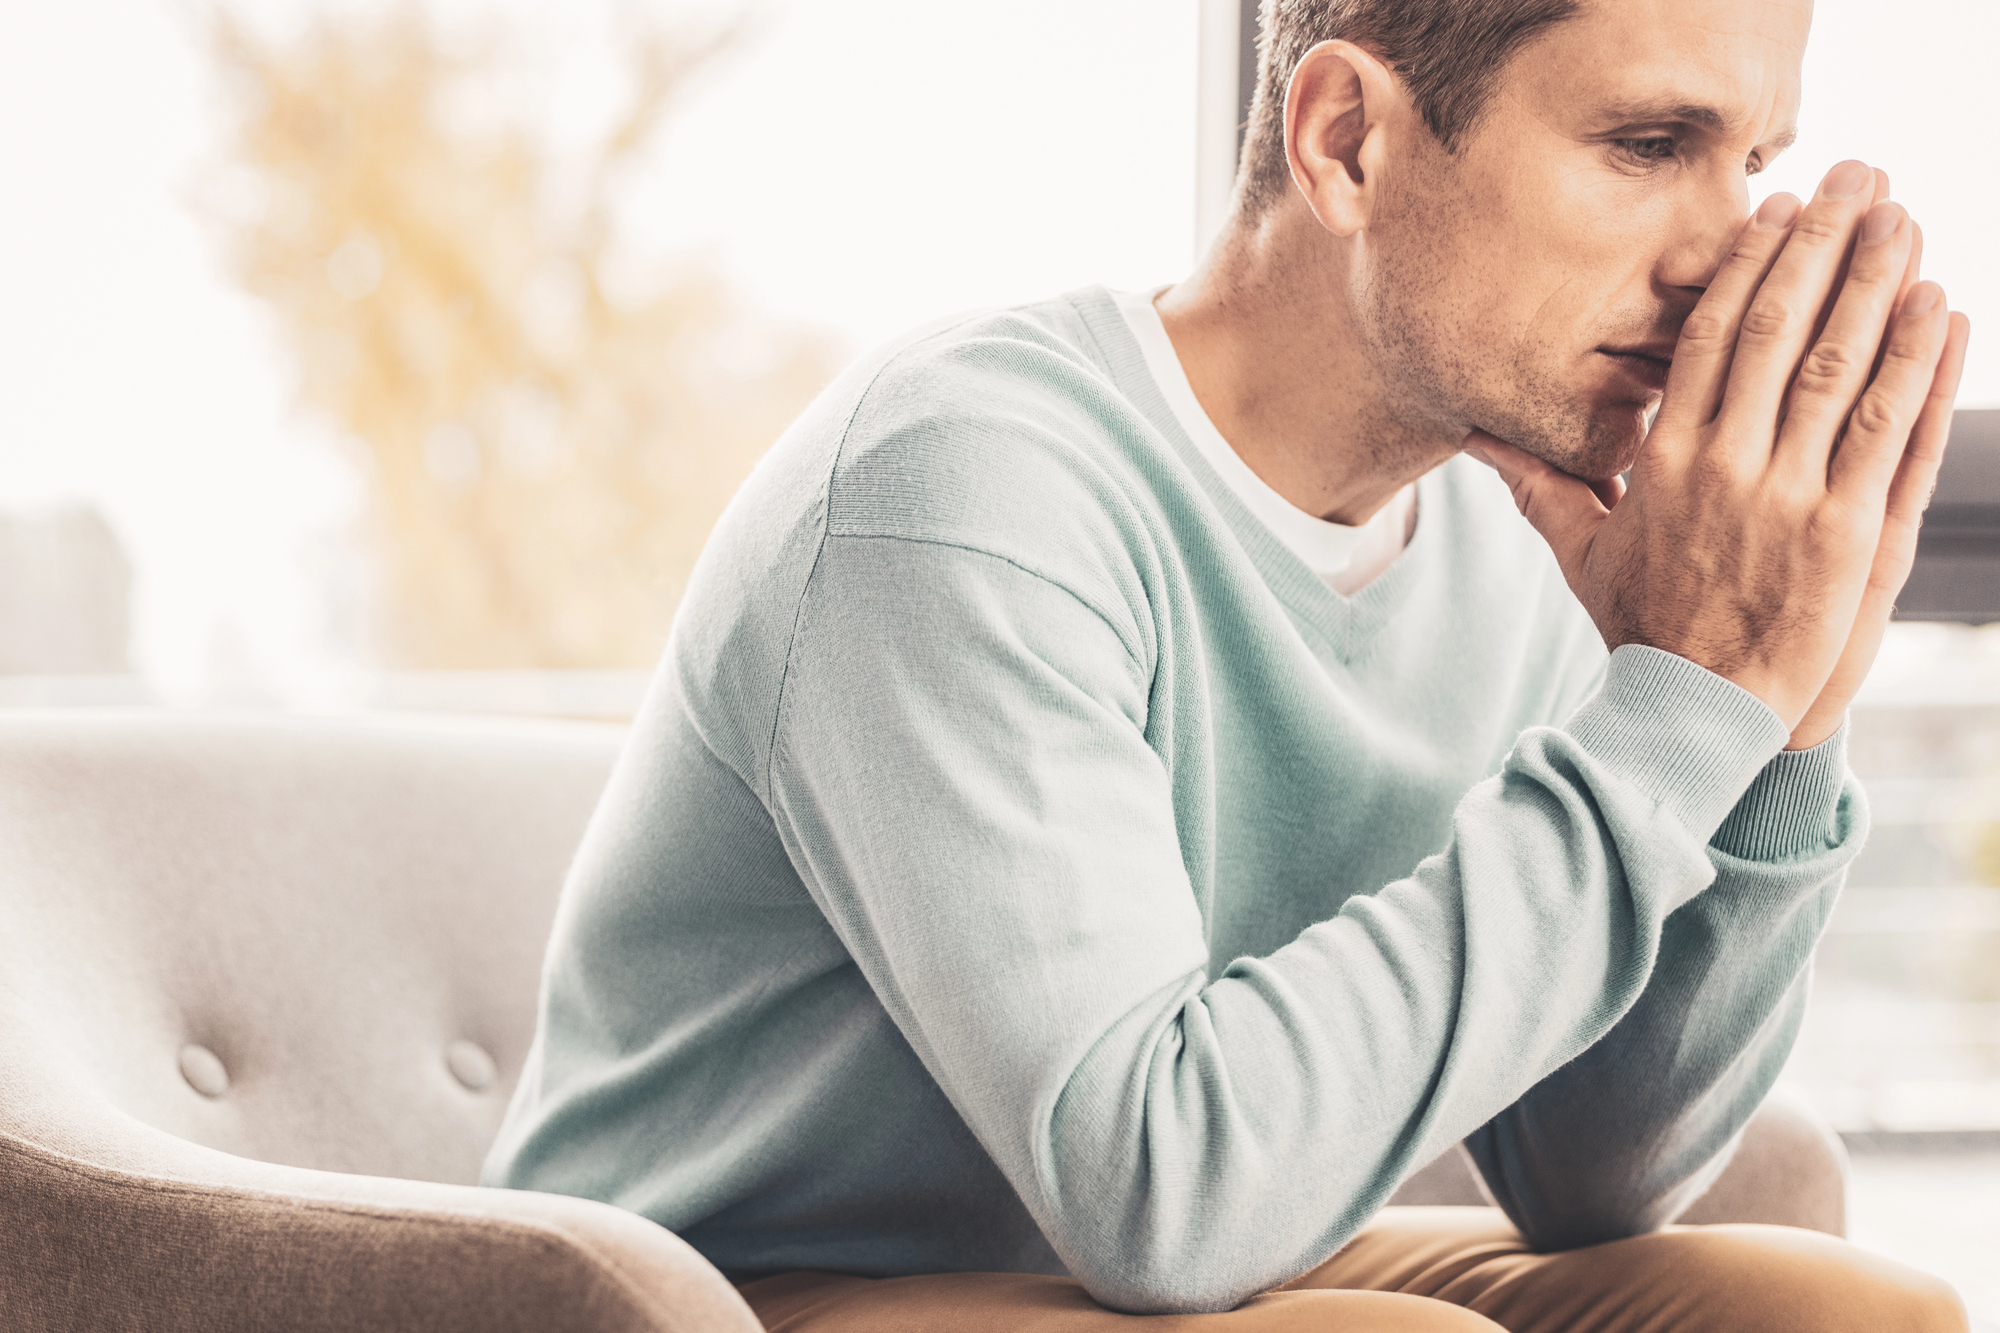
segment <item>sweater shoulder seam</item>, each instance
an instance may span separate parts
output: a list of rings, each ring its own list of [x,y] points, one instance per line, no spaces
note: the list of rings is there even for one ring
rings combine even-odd
[[[775,808],[775,784],[774,777],[777,737],[790,675],[790,669],[801,626],[805,603],[817,574],[831,531],[831,491],[855,423],[877,383],[909,351],[906,346],[885,357],[851,405],[841,425],[839,442],[820,482],[817,496],[819,537],[794,606],[794,622],[788,633],[777,686],[772,703],[772,718],[766,737],[766,751],[763,757],[763,793],[767,809]]]
[[[942,538],[901,533],[872,531],[827,532],[822,539],[822,553],[828,540],[887,541],[952,549],[1000,562],[1060,592],[1091,612],[1112,632],[1134,666],[1145,669],[1144,653],[1133,643],[1129,632],[1121,628],[1112,614],[1095,599],[1080,592],[1057,578],[1008,556],[981,546]]]

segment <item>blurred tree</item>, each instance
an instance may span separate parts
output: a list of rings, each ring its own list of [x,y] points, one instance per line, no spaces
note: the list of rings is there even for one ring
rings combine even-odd
[[[372,504],[368,538],[380,561],[379,652],[385,665],[421,668],[641,667],[655,659],[690,566],[721,508],[755,460],[835,369],[844,352],[830,336],[747,313],[718,275],[691,264],[631,297],[613,227],[614,186],[666,120],[678,91],[733,38],[642,27],[621,47],[634,89],[625,111],[589,145],[559,148],[520,123],[479,124],[452,109],[508,58],[508,42],[489,39],[477,55],[448,49],[414,3],[379,18],[322,12],[298,40],[264,38],[224,7],[209,16],[209,47],[236,97],[224,172],[257,203],[220,217],[239,281],[269,307],[299,366],[301,400],[361,444]]]

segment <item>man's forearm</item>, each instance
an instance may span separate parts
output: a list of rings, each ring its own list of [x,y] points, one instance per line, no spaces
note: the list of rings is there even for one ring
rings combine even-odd
[[[1603,1037],[1644,993],[1666,920],[1713,881],[1708,840],[1785,739],[1786,726],[1751,694],[1681,658],[1639,646],[1614,653],[1600,691],[1560,728],[1530,728],[1497,774],[1457,802],[1448,843],[1405,878],[1356,895],[1274,951],[1215,963],[1214,936],[1187,869],[1206,849],[1183,844],[1168,768],[1142,728],[1169,725],[1156,674],[1126,648],[1144,638],[1047,578],[978,550],[898,539],[835,537],[825,544],[788,668],[770,798],[790,858],[912,1054],[1003,1174],[1058,1259],[1102,1304],[1144,1313],[1224,1310],[1325,1260],[1381,1205],[1405,1170],[1455,1142]]]
[[[1845,732],[1813,750],[1774,759],[1710,844],[1717,880],[1667,919],[1654,972],[1637,1004],[1606,1037],[1466,1140],[1496,1198],[1526,1235],[1542,1249],[1564,1248],[1642,1232],[1671,1221],[1709,1186],[1726,1148],[1765,1096],[1789,1054],[1805,1005],[1812,952],[1866,828],[1866,806],[1851,783],[1843,791]]]

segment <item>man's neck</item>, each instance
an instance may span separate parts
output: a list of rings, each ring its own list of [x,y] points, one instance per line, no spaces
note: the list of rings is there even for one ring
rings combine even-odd
[[[1346,257],[1310,216],[1281,206],[1256,225],[1233,224],[1187,279],[1159,295],[1156,306],[1197,399],[1225,440],[1263,481],[1298,508],[1334,522],[1359,526],[1411,482],[1456,453],[1460,442],[1448,428],[1414,425],[1395,410],[1374,357],[1357,334],[1345,285]]]

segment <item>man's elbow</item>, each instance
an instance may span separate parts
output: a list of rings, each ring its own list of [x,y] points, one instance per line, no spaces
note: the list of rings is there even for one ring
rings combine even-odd
[[[1210,1225],[1176,1226],[1165,1236],[1142,1226],[1093,1227],[1089,1236],[1072,1233],[1057,1247],[1071,1273],[1097,1303],[1117,1312],[1136,1315],[1222,1314],[1287,1280],[1310,1265],[1304,1259],[1289,1265],[1279,1252],[1286,1246],[1248,1244],[1248,1238],[1269,1234],[1246,1212],[1233,1210],[1229,1216],[1210,1216]]]
[[[1200,1265],[1166,1267],[1154,1264],[1122,1264],[1091,1271],[1071,1270],[1092,1298],[1107,1309],[1129,1315],[1182,1315],[1223,1313],[1234,1309],[1264,1289],[1255,1282],[1245,1283],[1239,1276],[1218,1271],[1203,1272]]]

